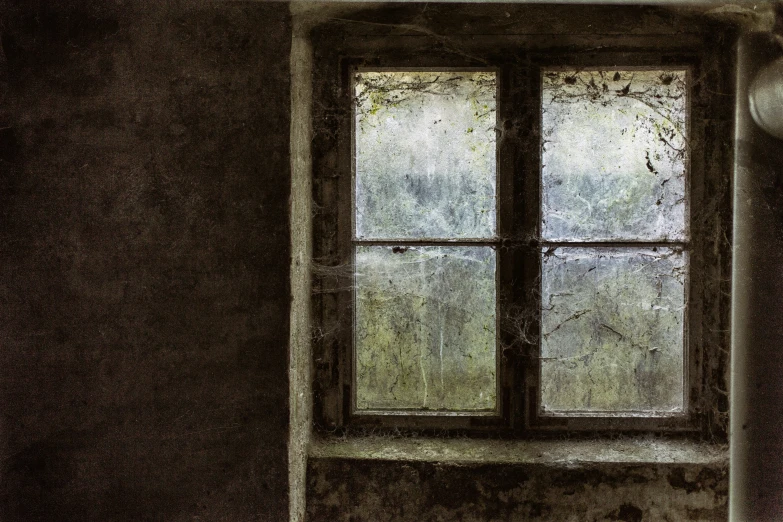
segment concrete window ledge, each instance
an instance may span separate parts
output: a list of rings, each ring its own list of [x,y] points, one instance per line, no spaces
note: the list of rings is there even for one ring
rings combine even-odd
[[[311,444],[307,467],[306,519],[314,521],[328,520],[338,522],[362,521],[407,522],[451,521],[492,522],[534,520],[573,522],[622,520],[635,522],[689,520],[726,522],[728,515],[728,459],[726,447],[689,441],[636,438],[609,440],[499,440],[412,438],[388,438],[373,436],[343,439],[315,438]]]
[[[409,438],[372,437],[349,438],[314,438],[308,451],[311,459],[333,459],[452,463],[457,465],[474,464],[537,464],[567,468],[593,464],[649,464],[696,465],[719,468],[728,466],[728,446],[681,440],[665,440],[646,438],[633,438],[610,440],[513,440]]]

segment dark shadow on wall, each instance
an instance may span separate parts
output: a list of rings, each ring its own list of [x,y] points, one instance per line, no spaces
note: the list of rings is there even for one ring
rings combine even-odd
[[[0,416],[0,519],[7,521],[62,520],[283,520],[287,518],[287,356],[289,301],[289,57],[291,37],[287,3],[107,2],[74,0],[59,2],[0,2]]]

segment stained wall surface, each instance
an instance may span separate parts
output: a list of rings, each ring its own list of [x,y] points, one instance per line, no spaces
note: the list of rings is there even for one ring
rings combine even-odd
[[[727,472],[719,467],[687,465],[675,466],[649,465],[595,465],[567,467],[552,467],[535,464],[492,464],[458,465],[429,462],[409,462],[315,459],[308,466],[308,519],[314,521],[453,521],[489,522],[533,520],[582,522],[587,521],[718,521],[727,519]]]
[[[287,520],[288,509],[286,449],[288,413],[287,349],[289,312],[289,67],[291,34],[288,4],[267,2],[164,2],[69,0],[51,2],[0,0],[0,457],[0,520]],[[308,516],[310,520],[569,520],[725,520],[727,472],[721,465],[562,466],[479,464],[344,459],[311,459],[308,470]],[[583,19],[573,14],[555,19],[541,7],[537,17],[512,19],[568,32],[567,18],[589,27],[604,15]],[[644,22],[676,31],[670,19],[641,13],[611,29],[624,34]],[[445,18],[445,28],[457,32],[462,24]],[[470,13],[473,20],[487,20],[483,11]],[[438,18],[433,7],[420,16]],[[503,12],[492,21],[507,24]]]
[[[59,1],[0,1],[0,399],[0,517],[3,521],[74,520],[283,520],[288,517],[286,446],[288,414],[287,354],[289,307],[289,52],[291,40],[289,6],[284,3],[145,2]]]

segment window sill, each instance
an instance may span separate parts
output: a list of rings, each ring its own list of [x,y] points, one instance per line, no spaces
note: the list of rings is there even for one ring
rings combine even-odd
[[[322,459],[433,462],[461,465],[470,464],[532,464],[568,468],[599,464],[660,465],[699,465],[713,467],[727,467],[729,460],[727,446],[679,440],[661,440],[646,438],[633,438],[618,440],[520,440],[510,441],[474,439],[395,438],[374,436],[350,438],[314,438],[309,447],[309,458]]]

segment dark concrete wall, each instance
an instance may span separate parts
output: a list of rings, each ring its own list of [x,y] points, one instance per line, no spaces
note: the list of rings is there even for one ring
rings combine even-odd
[[[483,464],[461,465],[426,462],[409,462],[314,459],[308,465],[307,508],[308,520],[320,522],[341,522],[364,521],[490,522],[535,520],[584,522],[603,521],[647,522],[712,521],[726,520],[728,484],[726,468],[699,465],[601,464],[568,467],[533,464]]]
[[[291,38],[288,4],[111,1],[0,2],[0,400],[0,520],[283,520],[287,518],[287,359],[289,292],[289,53]]]

